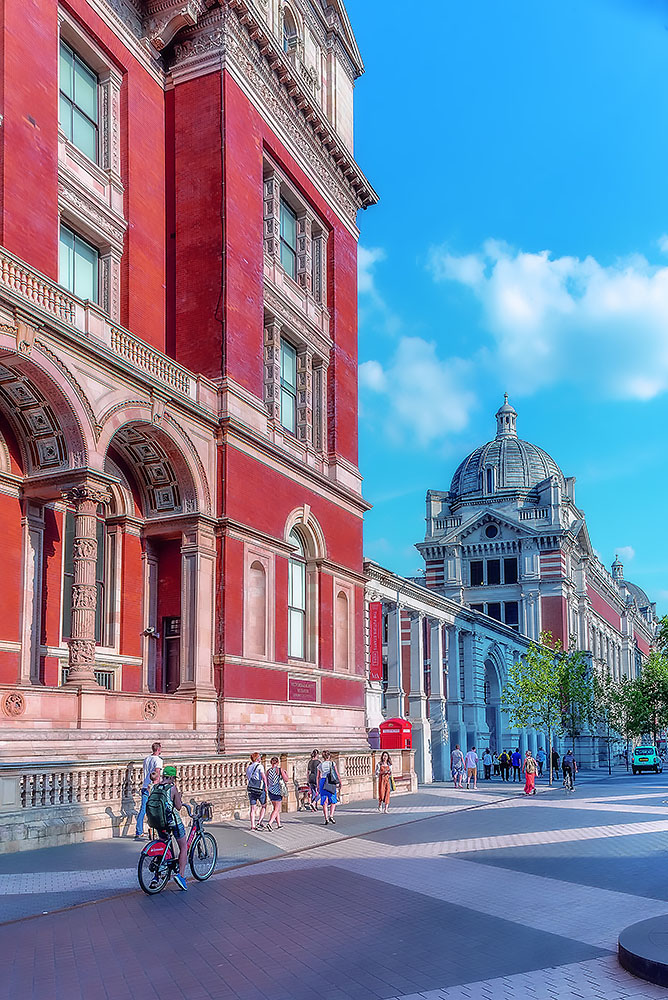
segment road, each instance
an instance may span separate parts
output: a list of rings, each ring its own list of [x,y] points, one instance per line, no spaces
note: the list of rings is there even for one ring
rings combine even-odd
[[[118,840],[0,857],[0,953],[4,957],[0,998],[73,1000],[435,1000],[538,998],[621,1000],[664,997],[665,991],[632,978],[617,965],[616,943],[619,930],[637,920],[668,912],[668,885],[664,876],[668,830],[668,775],[618,775],[586,775],[572,794],[540,784],[536,798],[520,797],[518,787],[484,782],[477,792],[457,792],[450,786],[428,786],[414,795],[396,797],[387,819],[366,802],[342,806],[333,829],[314,816],[286,816],[280,833],[251,835],[241,823],[213,826],[226,870],[183,893],[171,885],[158,897],[147,897],[135,888],[138,844]]]

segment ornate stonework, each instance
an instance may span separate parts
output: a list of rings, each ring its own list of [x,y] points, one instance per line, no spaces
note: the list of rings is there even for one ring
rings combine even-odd
[[[25,712],[25,700],[22,694],[17,691],[6,693],[2,700],[2,708],[4,713],[11,718],[17,718]]]

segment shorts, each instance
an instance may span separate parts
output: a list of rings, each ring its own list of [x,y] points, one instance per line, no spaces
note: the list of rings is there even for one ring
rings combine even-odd
[[[185,828],[183,823],[179,818],[175,816],[169,828],[169,834],[176,839],[184,838],[186,834]]]
[[[478,768],[475,767],[471,768],[467,768],[467,776],[468,778],[475,777],[477,774],[477,769]]]
[[[269,792],[269,797],[272,802],[281,802],[283,797],[280,793],[276,794],[276,793]]]
[[[266,793],[264,789],[260,790],[249,790],[248,795],[250,804],[253,805],[259,803],[262,805],[266,805]]]

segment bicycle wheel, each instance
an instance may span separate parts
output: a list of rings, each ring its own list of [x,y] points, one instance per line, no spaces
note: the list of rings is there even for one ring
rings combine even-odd
[[[206,832],[198,835],[192,845],[189,855],[189,863],[193,876],[200,881],[208,879],[213,873],[217,858],[217,843],[212,834]]]
[[[141,889],[148,894],[156,894],[163,890],[169,879],[169,869],[167,864],[160,865],[161,857],[149,856],[145,849],[140,856],[138,864],[138,878]]]

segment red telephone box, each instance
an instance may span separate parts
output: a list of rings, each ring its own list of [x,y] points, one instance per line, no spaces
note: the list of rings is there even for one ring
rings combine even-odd
[[[380,733],[380,749],[385,750],[398,749],[402,750],[407,749],[412,749],[412,730],[411,723],[403,719],[397,718],[384,721],[379,727]]]

